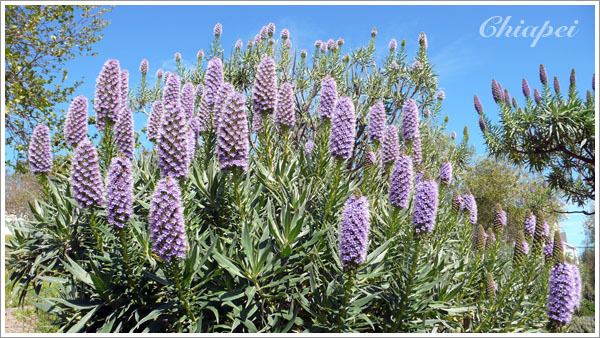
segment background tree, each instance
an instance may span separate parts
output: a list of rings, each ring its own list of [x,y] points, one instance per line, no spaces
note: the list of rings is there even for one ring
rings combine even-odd
[[[575,70],[572,70],[568,92],[561,92],[559,80],[555,77],[553,94],[550,89],[545,68],[541,64],[540,69],[541,92],[535,89],[533,95],[525,78],[522,83],[525,100],[524,106],[520,108],[514,96],[512,101],[507,90],[503,91],[500,84],[493,80],[492,91],[494,98],[500,109],[500,124],[493,124],[485,117],[483,109],[476,96],[475,108],[480,115],[480,124],[488,150],[495,157],[505,159],[517,165],[526,165],[531,171],[545,174],[550,188],[561,190],[567,202],[572,202],[583,208],[587,202],[595,200],[595,118],[594,95],[591,91],[587,91],[586,100],[580,98],[577,91]],[[595,211],[578,211],[590,215]]]
[[[584,229],[586,237],[584,242],[585,248],[582,253],[581,266],[583,283],[582,290],[582,297],[593,303],[595,299],[595,236],[594,217],[588,216],[584,224]],[[591,307],[592,310],[594,307]]]
[[[493,225],[493,221],[496,203],[500,203],[507,214],[507,228],[504,232],[505,238],[514,238],[519,230],[523,230],[524,222],[529,209],[537,213],[542,213],[549,225],[558,230],[558,222],[565,216],[550,210],[563,210],[563,204],[557,194],[544,187],[541,176],[531,176],[524,170],[514,166],[505,161],[488,158],[478,158],[462,177],[465,186],[469,188],[476,198],[478,209],[478,221],[486,228]]]
[[[31,220],[31,211],[28,206],[27,202],[41,197],[41,188],[39,183],[34,174],[30,172],[26,173],[14,172],[6,172],[5,203],[5,213],[24,217]]]
[[[68,100],[82,81],[67,83],[68,70],[64,67],[65,63],[79,55],[96,55],[91,46],[102,38],[102,30],[108,23],[103,16],[111,8],[92,6],[35,6],[6,6],[5,23],[6,42],[5,49],[5,82],[6,104],[5,110],[6,132],[6,145],[15,149],[16,158],[11,161],[6,161],[7,165],[24,171],[25,167],[19,164],[24,159],[31,132],[38,123],[44,123],[54,130],[60,130],[65,114],[54,112],[55,106]],[[64,147],[61,133],[56,133],[52,142],[54,147],[60,148]]]

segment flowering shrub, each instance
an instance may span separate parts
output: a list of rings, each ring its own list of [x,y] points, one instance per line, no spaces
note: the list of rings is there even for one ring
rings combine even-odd
[[[206,55],[200,49],[196,68],[185,69],[176,53],[177,68],[170,73],[159,70],[153,87],[145,80],[150,66],[145,59],[140,65],[142,80],[128,99],[121,96],[128,82],[116,59],[108,60],[98,78],[94,109],[103,130],[97,148],[87,135],[80,140],[79,114],[85,114],[85,98],[77,97],[72,109],[73,143],[79,139],[68,175],[52,172],[46,129],[33,134],[30,164],[46,186],[44,198],[30,203],[35,220],[13,230],[15,237],[8,243],[12,288],[23,297],[30,286],[49,281],[57,290],[57,298],[39,298],[37,307],[54,315],[62,332],[496,332],[564,330],[578,299],[575,288],[562,288],[566,280],[577,279],[576,268],[552,252],[548,258],[547,233],[539,230],[506,241],[497,236],[511,218],[498,206],[494,224],[477,224],[477,202],[460,180],[470,153],[466,129],[461,143],[455,143],[456,133],[449,134],[438,118],[445,93],[437,89],[437,78],[427,56],[428,40],[423,32],[418,38],[420,48],[413,58],[405,52],[405,42],[391,41],[379,68],[375,63],[375,28],[367,45],[347,53],[343,39],[316,42],[312,52],[303,51],[297,56],[288,46],[294,34],[285,29],[277,42],[273,23],[265,26],[245,48],[237,42],[228,60],[219,43],[224,28],[218,23],[214,28],[214,41]],[[151,152],[138,149],[132,154],[132,113],[150,110],[145,136],[153,145]]]

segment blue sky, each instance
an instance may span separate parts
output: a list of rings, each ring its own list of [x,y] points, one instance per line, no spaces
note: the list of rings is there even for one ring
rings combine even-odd
[[[429,44],[428,54],[440,76],[439,85],[446,93],[442,114],[450,117],[449,128],[460,134],[466,123],[470,131],[470,141],[483,156],[486,152],[473,107],[473,95],[478,94],[488,115],[493,121],[498,114],[491,95],[490,82],[493,77],[522,103],[521,78],[526,77],[532,87],[539,88],[538,67],[543,62],[551,77],[558,76],[564,89],[568,86],[570,68],[576,68],[580,92],[591,88],[592,75],[595,71],[595,55],[594,6],[589,6],[367,6],[116,6],[108,16],[111,22],[105,30],[103,39],[93,47],[100,55],[93,57],[81,57],[67,64],[71,80],[83,78],[85,82],[74,95],[84,94],[89,99],[93,98],[95,79],[107,58],[119,58],[122,68],[130,71],[130,86],[139,83],[140,77],[138,69],[141,60],[147,58],[150,63],[149,79],[152,84],[157,68],[174,69],[173,53],[180,52],[183,56],[183,62],[195,63],[197,49],[208,50],[212,37],[212,28],[217,21],[223,24],[222,44],[228,56],[229,49],[239,37],[245,42],[255,36],[263,25],[274,21],[278,31],[288,27],[294,45],[312,51],[314,41],[342,37],[346,40],[342,50],[347,52],[368,42],[372,26],[378,30],[376,45],[380,56],[387,52],[387,44],[391,38],[406,39],[409,56],[414,56],[417,49],[417,36],[422,30],[427,33]],[[479,30],[483,22],[492,16],[510,17],[508,26],[541,26],[547,21],[555,29],[561,26],[576,26],[572,38],[551,36],[540,39],[535,47],[530,47],[533,38],[482,37]],[[565,220],[562,225],[567,232],[569,241],[575,245],[582,245],[583,235],[581,231],[583,216],[577,215]],[[145,124],[146,117],[139,113],[135,120],[136,130],[140,130]],[[12,153],[7,149],[8,159]]]

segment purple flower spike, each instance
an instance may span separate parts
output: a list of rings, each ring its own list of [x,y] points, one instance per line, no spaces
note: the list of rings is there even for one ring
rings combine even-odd
[[[549,236],[549,226],[547,222],[548,221],[544,221],[542,228],[542,236],[545,238]]]
[[[543,64],[540,64],[539,73],[540,80],[543,85],[546,86],[547,84],[548,76],[547,78],[547,73]]]
[[[186,257],[187,247],[187,240],[180,189],[175,179],[169,176],[158,181],[154,193],[149,216],[149,223],[153,245],[153,251],[164,260],[168,262],[174,259]]]
[[[499,103],[503,101],[503,92],[502,88],[499,83],[494,80],[496,79],[492,79],[492,94],[494,99],[496,103]]]
[[[479,126],[481,131],[484,132],[487,130],[487,125],[484,119],[483,120],[483,116],[480,116],[479,119]]]
[[[182,53],[177,52],[174,54],[174,58],[176,62],[180,62],[182,57],[181,54]]]
[[[28,157],[31,169],[35,174],[42,173],[48,173],[52,168],[52,157],[50,139],[50,130],[46,125],[40,124],[34,130],[31,137],[29,148]]]
[[[448,160],[447,158],[446,158],[440,169],[440,180],[442,184],[448,185],[451,183],[452,175],[452,165]]]
[[[385,109],[381,101],[380,101],[370,108],[369,119],[370,124],[369,129],[369,133],[370,141],[373,142],[375,141],[380,142],[382,141],[384,135],[384,131],[386,120],[386,116]]]
[[[404,155],[398,158],[395,163],[393,169],[390,179],[390,186],[389,190],[390,200],[390,204],[391,204],[399,208],[407,208],[409,201],[410,192],[413,178],[413,173],[412,160],[410,156]]]
[[[425,232],[430,233],[433,231],[437,214],[438,204],[438,184],[433,180],[429,179],[427,173],[425,173],[422,181],[418,183],[415,190],[413,215],[412,220],[415,227],[415,231],[417,234]]]
[[[316,40],[314,46],[318,49],[320,49],[322,42],[321,40]]]
[[[419,45],[424,49],[426,50],[428,47],[428,42],[426,34],[423,32],[421,32],[418,38]]]
[[[234,92],[227,100],[223,109],[223,118],[219,125],[218,132],[218,143],[219,147],[218,158],[221,170],[234,167],[238,167],[245,171],[248,167],[248,129],[246,107],[244,98],[242,94],[238,92]]]
[[[163,80],[165,84],[166,84],[171,73],[172,72],[166,71],[165,71]]]
[[[161,121],[163,113],[163,106],[162,101],[158,100],[153,103],[147,125],[147,136],[150,141],[154,142],[158,141],[161,125]]]
[[[529,246],[528,242],[524,241],[521,242],[521,243],[523,251],[523,252],[525,255],[529,253]]]
[[[213,29],[213,32],[214,36],[218,37],[221,36],[222,32],[222,25],[221,23],[216,23]]]
[[[344,43],[344,39],[340,37],[336,42],[339,47],[343,46]]]
[[[68,109],[67,116],[64,123],[64,138],[69,145],[74,147],[81,141],[87,137],[87,125],[88,103],[87,98],[83,94],[73,99]]]
[[[285,45],[287,49],[291,49],[292,44],[292,40],[290,39],[289,39],[285,41]]]
[[[186,177],[190,163],[190,159],[188,155],[189,145],[189,136],[187,123],[185,115],[180,105],[175,105],[169,110],[165,109],[161,124],[161,131],[159,136],[158,145],[159,166],[163,176],[172,176],[176,178]]]
[[[506,226],[507,222],[507,218],[506,211],[503,210],[500,204],[497,204],[494,216],[494,231],[499,234],[503,232],[503,230]]]
[[[395,39],[391,39],[388,46],[389,50],[392,51],[396,50],[397,46],[397,40]]]
[[[196,86],[195,91],[196,97],[199,101],[200,100],[204,92],[204,87],[202,83],[200,83]]]
[[[93,143],[89,140],[85,139],[78,144],[73,159],[71,171],[71,187],[73,196],[78,203],[80,207],[85,208],[92,206],[101,206],[103,201],[103,187],[96,149]]]
[[[535,232],[536,222],[536,218],[534,214],[530,211],[525,221],[524,226],[524,233],[529,237],[533,237],[533,236]]]
[[[123,107],[127,106],[128,92],[129,86],[128,88],[129,78],[129,74],[127,70],[122,70],[121,73],[121,107]]]
[[[336,40],[330,39],[327,42],[327,44],[328,50],[333,51],[335,51],[337,49],[337,45],[335,41]]]
[[[371,32],[372,39],[373,38],[375,38],[377,34],[378,33],[376,28],[374,27]]]
[[[365,161],[366,165],[369,166],[374,166],[377,161],[377,157],[374,151],[369,151],[364,155],[366,156]]]
[[[130,160],[119,156],[114,158],[111,163],[108,174],[106,186],[106,211],[108,223],[114,226],[121,228],[125,225],[131,216],[132,212],[133,194],[132,172]]]
[[[260,43],[261,43],[262,39],[260,34],[257,34],[256,36],[255,34],[254,43],[257,47]]]
[[[413,140],[419,137],[419,115],[418,108],[416,103],[413,99],[409,99],[404,105],[402,112],[402,128],[403,136],[405,140]]]
[[[181,105],[186,115],[186,118],[189,119],[191,118],[194,112],[195,100],[194,85],[189,82],[183,86],[181,96]]]
[[[559,80],[557,76],[554,77],[554,83],[553,81],[554,88],[556,95],[559,95],[561,91],[560,86]]]
[[[542,98],[540,92],[536,89],[534,89],[534,99],[537,105],[541,104],[543,99]]]
[[[418,70],[422,69],[422,64],[418,60],[414,62],[411,67],[412,67],[413,70]],[[394,60],[393,62],[395,62]]]
[[[476,94],[474,97],[474,105],[475,109],[478,114],[483,114],[483,107],[480,101],[480,100]]]
[[[321,83],[320,99],[319,104],[319,108],[320,114],[322,118],[330,119],[334,116],[335,106],[337,99],[337,87],[335,79],[329,76],[323,79]]]
[[[235,48],[236,50],[240,50],[242,48],[243,44],[242,40],[240,39],[238,39],[235,44]]]
[[[349,198],[346,203],[341,224],[340,247],[340,259],[342,264],[345,269],[359,265],[364,262],[367,253],[369,230],[370,232],[370,217],[368,201],[358,190],[354,195]]]
[[[444,100],[445,98],[445,92],[442,90],[440,90],[437,94],[437,99],[440,100]]]
[[[192,116],[188,121],[188,125],[191,131],[193,132],[194,136],[194,141],[194,143],[193,141],[194,148],[197,143],[200,130],[199,120],[197,116]]]
[[[327,51],[327,44],[326,42],[322,42],[320,46],[320,49],[322,53],[326,53]]]
[[[307,154],[311,154],[313,150],[315,145],[313,141],[309,141],[305,144],[304,149]]]
[[[197,57],[200,61],[201,60],[204,58],[204,53],[203,49],[199,49],[197,53]]]
[[[530,98],[531,92],[530,87],[527,80],[524,77],[522,80],[522,88],[523,94],[526,98]]]
[[[131,109],[124,107],[121,111],[119,115],[119,119],[115,125],[114,129],[115,135],[115,141],[118,151],[122,153],[127,158],[132,159],[134,156],[135,141],[134,138],[134,128],[133,115]]]
[[[421,163],[422,159],[421,139],[418,134],[417,137],[413,139],[412,144],[413,160],[414,164],[418,164]]]
[[[261,28],[260,35],[261,40],[266,40],[268,37],[268,27],[266,26],[264,26]]]
[[[386,128],[383,142],[382,157],[382,162],[384,165],[389,163],[392,164],[396,161],[399,155],[399,147],[398,128],[394,125],[390,125]]]
[[[277,94],[277,79],[274,59],[270,57],[265,57],[260,63],[258,67],[253,92],[252,102],[255,114],[269,114],[274,112],[276,104]]]
[[[94,106],[94,110],[96,113],[96,123],[99,130],[104,130],[104,127],[107,122],[112,123],[116,122],[118,118],[118,112],[122,102],[121,96],[122,92],[121,86],[122,82],[119,61],[114,59],[108,59],[105,63],[96,81]]]
[[[274,23],[272,22],[271,22],[267,25],[268,35],[270,37],[272,37],[274,34],[276,30],[276,27]]]
[[[330,137],[330,152],[332,157],[343,159],[347,159],[352,156],[356,132],[356,117],[352,100],[348,97],[342,95],[336,104],[335,114],[333,114]]]
[[[463,197],[464,207],[469,213],[469,219],[470,223],[474,225],[477,224],[477,206],[476,201],[474,197],[468,190],[466,194],[461,197]]]
[[[580,280],[578,268],[573,264],[566,262],[559,262],[552,267],[549,282],[548,309],[547,311],[548,317],[554,325],[561,327],[569,323],[576,308],[578,307],[580,298]]]
[[[163,93],[163,100],[164,109],[165,113],[169,112],[176,106],[180,104],[179,98],[180,94],[180,80],[178,74],[172,73],[167,77],[166,84]]]
[[[255,114],[253,115],[252,124],[252,129],[255,134],[261,133],[260,132],[265,122],[262,115],[260,114]]]
[[[276,109],[275,120],[277,124],[291,128],[295,125],[294,98],[294,94],[292,86],[290,83],[287,82],[282,85],[280,89],[279,96]]]
[[[548,262],[552,261],[553,257],[553,248],[554,244],[552,240],[546,242],[543,249],[543,253],[545,257],[545,260]]]
[[[160,81],[160,77],[161,79],[163,75],[163,71],[162,69],[158,69],[156,73],[156,77],[159,78]]]
[[[205,92],[201,97],[198,109],[198,128],[199,132],[203,132],[209,129],[210,125],[211,113],[209,108],[208,103],[207,93]]]
[[[149,63],[147,59],[143,59],[140,64],[139,68],[140,72],[144,75],[148,75],[147,74],[149,67]]]
[[[235,91],[233,87],[230,83],[224,82],[220,87],[215,98],[213,111],[214,113],[214,126],[217,131],[219,124],[221,122],[223,113],[223,109],[229,96]]]
[[[509,107],[511,106],[511,97],[507,89],[504,89],[504,100],[505,104]]]
[[[457,135],[455,131],[452,131],[451,136],[452,139],[455,139]]]
[[[208,107],[212,109],[217,93],[217,92],[224,80],[223,65],[221,61],[218,57],[213,57],[208,63],[207,70],[205,76],[205,90],[207,97],[207,101]]]
[[[283,29],[280,34],[280,37],[285,40],[289,38],[289,33],[288,29]]]

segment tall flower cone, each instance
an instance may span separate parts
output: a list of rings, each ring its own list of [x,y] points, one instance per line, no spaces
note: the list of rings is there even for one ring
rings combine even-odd
[[[367,200],[357,188],[357,191],[347,200],[341,224],[340,235],[340,259],[345,269],[359,265],[364,262],[366,257],[370,224],[369,204]]]

